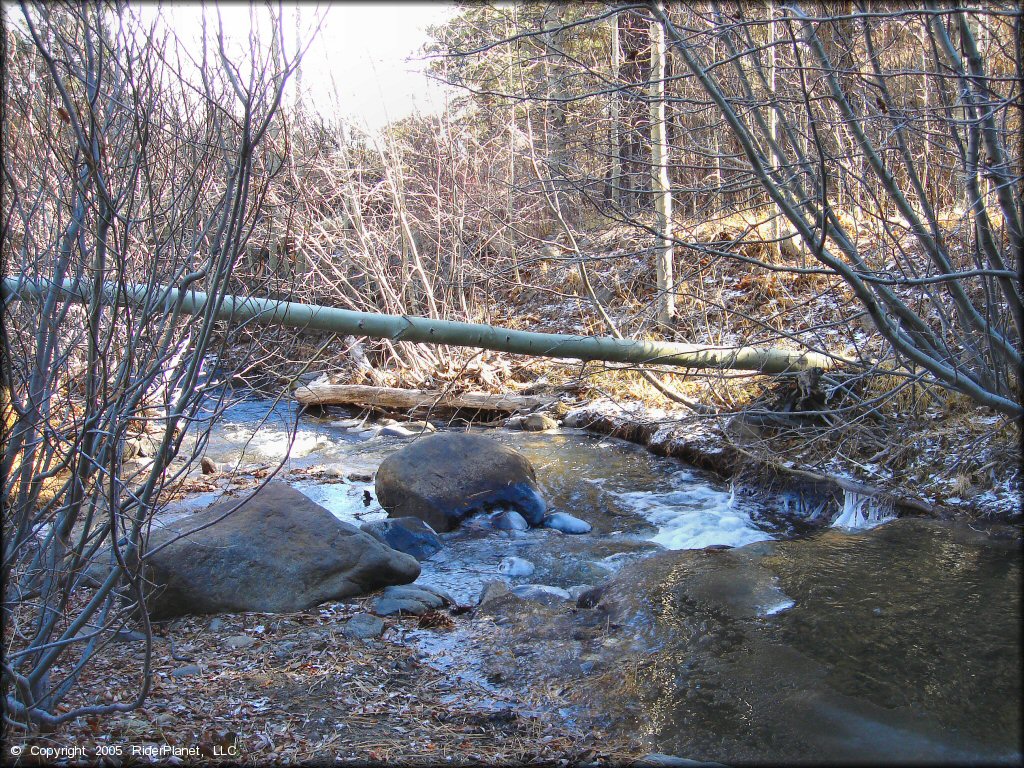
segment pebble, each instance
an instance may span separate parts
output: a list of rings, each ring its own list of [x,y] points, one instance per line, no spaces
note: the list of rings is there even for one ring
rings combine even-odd
[[[498,571],[502,574],[512,578],[523,577],[527,577],[533,574],[535,570],[535,565],[531,562],[523,558],[515,557],[506,557],[498,564]]]
[[[429,610],[428,606],[419,600],[411,599],[403,599],[387,597],[381,597],[373,601],[373,611],[379,616],[389,616],[397,614],[420,615],[425,613]]]
[[[536,601],[548,605],[558,602],[571,600],[571,596],[567,590],[557,587],[540,584],[525,584],[514,587],[510,590],[513,594],[523,599]]]
[[[405,423],[404,426],[408,429],[418,433],[422,431],[433,433],[437,431],[436,427],[431,423],[427,421],[419,420],[421,421],[410,421]]]
[[[592,531],[592,526],[585,521],[563,512],[555,512],[545,516],[542,525],[544,527],[560,531],[569,534],[583,534]]]
[[[142,632],[134,630],[118,630],[113,635],[113,639],[117,642],[141,642],[146,640],[146,634]]]
[[[388,425],[380,428],[377,434],[382,436],[411,437],[418,435],[418,431],[415,432],[395,423],[394,425]]]
[[[177,668],[171,672],[172,677],[179,678],[200,674],[201,673],[200,666],[193,664]]]
[[[558,428],[558,422],[554,419],[543,414],[534,413],[524,417],[521,423],[521,428],[528,431],[544,431]]]
[[[218,617],[213,619],[210,623],[208,628],[210,632],[215,632],[219,631],[223,627],[223,623],[222,619]]]
[[[706,762],[660,753],[650,753],[631,764],[638,767],[653,768],[677,768],[701,766],[721,766],[724,764],[712,762]]]
[[[384,597],[397,600],[413,600],[423,603],[427,608],[436,609],[443,607],[445,603],[444,599],[432,591],[427,590],[414,585],[401,585],[399,586],[390,586],[384,589]]]
[[[278,644],[274,649],[273,653],[276,658],[281,659],[286,658],[290,656],[295,647],[295,643],[290,641],[285,641]]]
[[[493,580],[484,583],[478,603],[481,606],[502,596],[510,592],[508,587],[503,581]]]
[[[569,587],[567,591],[572,599],[578,600],[580,596],[593,588],[592,585],[581,584]]]
[[[224,642],[230,649],[245,649],[255,644],[256,639],[247,635],[236,635],[227,638]]]
[[[455,605],[458,603],[449,592],[441,588],[426,584],[414,584],[415,587],[432,593],[440,597],[449,605]]]
[[[342,628],[342,634],[349,639],[370,639],[378,637],[383,633],[384,627],[384,622],[379,618],[370,614],[360,613],[352,616]]]
[[[507,510],[497,514],[491,521],[494,528],[500,530],[523,531],[528,530],[529,525],[525,518],[518,512],[514,510]]]

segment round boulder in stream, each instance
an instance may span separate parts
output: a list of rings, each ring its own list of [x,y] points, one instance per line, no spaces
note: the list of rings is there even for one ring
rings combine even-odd
[[[376,476],[375,487],[378,502],[393,517],[413,516],[423,520],[439,532],[451,531],[468,515],[498,505],[513,507],[533,526],[541,525],[547,507],[537,485],[535,470],[528,460],[516,451],[486,437],[465,433],[443,433],[421,438],[391,455],[381,464]]]
[[[292,612],[306,609],[324,602],[364,594],[388,585],[407,584],[420,576],[420,565],[412,556],[399,552],[354,527],[343,522],[293,488],[274,481],[246,500],[230,499],[152,532],[149,544],[154,553],[147,560],[147,576],[157,587],[147,605],[152,618],[228,612]]]

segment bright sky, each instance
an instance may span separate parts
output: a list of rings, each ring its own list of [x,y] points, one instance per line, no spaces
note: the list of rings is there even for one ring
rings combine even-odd
[[[456,13],[455,5],[445,2],[392,3],[284,3],[284,29],[286,48],[295,50],[296,8],[303,45],[310,44],[311,30],[322,18],[320,28],[303,60],[302,87],[308,102],[325,117],[344,117],[354,124],[374,131],[413,112],[437,113],[445,104],[445,90],[423,74],[427,62],[417,59],[421,48],[428,40],[426,27],[442,23]],[[182,39],[197,39],[204,5],[170,3],[163,6],[163,14]],[[246,39],[250,28],[250,5],[240,3],[223,3],[219,7],[227,36],[241,43]],[[211,31],[218,6],[211,3],[205,6]],[[144,18],[148,9],[155,13],[158,7],[143,4],[140,9]],[[289,103],[295,98],[293,90],[286,98]]]
[[[312,28],[322,19],[320,30],[306,54],[302,69],[302,87],[314,109],[326,117],[344,117],[355,125],[374,131],[413,112],[438,113],[445,104],[446,90],[423,73],[427,62],[416,59],[427,39],[426,27],[449,20],[457,11],[451,2],[288,3],[283,5],[285,43],[290,52],[295,50],[297,9],[303,44],[309,44]],[[264,3],[168,3],[156,4],[143,2],[132,6],[146,25],[159,13],[191,51],[200,38],[202,13],[206,10],[211,35],[216,27],[216,12],[221,15],[229,45],[233,41],[245,49],[253,6],[258,9],[257,17],[265,15]],[[3,16],[22,27],[21,9],[7,0],[0,0]],[[293,103],[294,90],[286,98]]]
[[[443,22],[456,12],[450,3],[336,3],[323,7],[326,13],[319,37],[304,60],[303,87],[323,114],[334,112],[318,105],[323,101],[334,102],[332,81],[337,90],[337,114],[359,117],[371,130],[415,112],[432,113],[440,111],[444,103],[444,90],[422,74],[427,62],[406,59],[416,55],[427,40],[426,27]],[[313,14],[314,7],[303,6],[303,21]]]

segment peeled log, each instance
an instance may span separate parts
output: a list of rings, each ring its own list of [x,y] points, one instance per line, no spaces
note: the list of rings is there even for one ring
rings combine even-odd
[[[105,301],[197,315],[209,315],[233,323],[248,322],[402,341],[471,347],[542,357],[701,368],[753,370],[768,374],[794,372],[820,366],[825,371],[844,358],[807,351],[749,347],[719,347],[644,340],[533,332],[486,325],[411,316],[377,314],[292,302],[220,294],[212,296],[196,291],[181,291],[172,287],[137,284],[103,283],[102,290]],[[2,291],[3,300],[45,298],[53,290],[70,299],[86,303],[92,302],[91,285],[68,280],[55,284],[24,278],[3,278]]]
[[[294,395],[297,401],[305,405],[332,405],[363,404],[396,409],[410,409],[421,407],[507,411],[531,411],[554,402],[554,398],[549,397],[471,392],[447,393],[443,392],[358,385],[317,384],[295,388]]]

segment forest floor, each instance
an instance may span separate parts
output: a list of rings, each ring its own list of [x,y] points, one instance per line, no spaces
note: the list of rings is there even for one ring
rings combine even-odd
[[[528,679],[496,691],[429,664],[403,636],[410,629],[451,625],[464,617],[413,617],[388,619],[380,639],[347,639],[340,630],[345,621],[363,608],[364,599],[287,614],[234,614],[188,617],[154,626],[151,689],[143,706],[123,714],[80,718],[51,733],[7,745],[23,749],[19,765],[51,765],[52,759],[32,759],[46,749],[82,748],[85,757],[63,765],[118,765],[226,762],[256,765],[383,763],[406,765],[472,764],[505,765],[627,764],[641,755],[597,728],[566,716],[560,690],[531,690]],[[86,702],[125,702],[137,694],[145,653],[144,636],[137,632],[115,641],[86,668],[79,684],[62,708]]]

